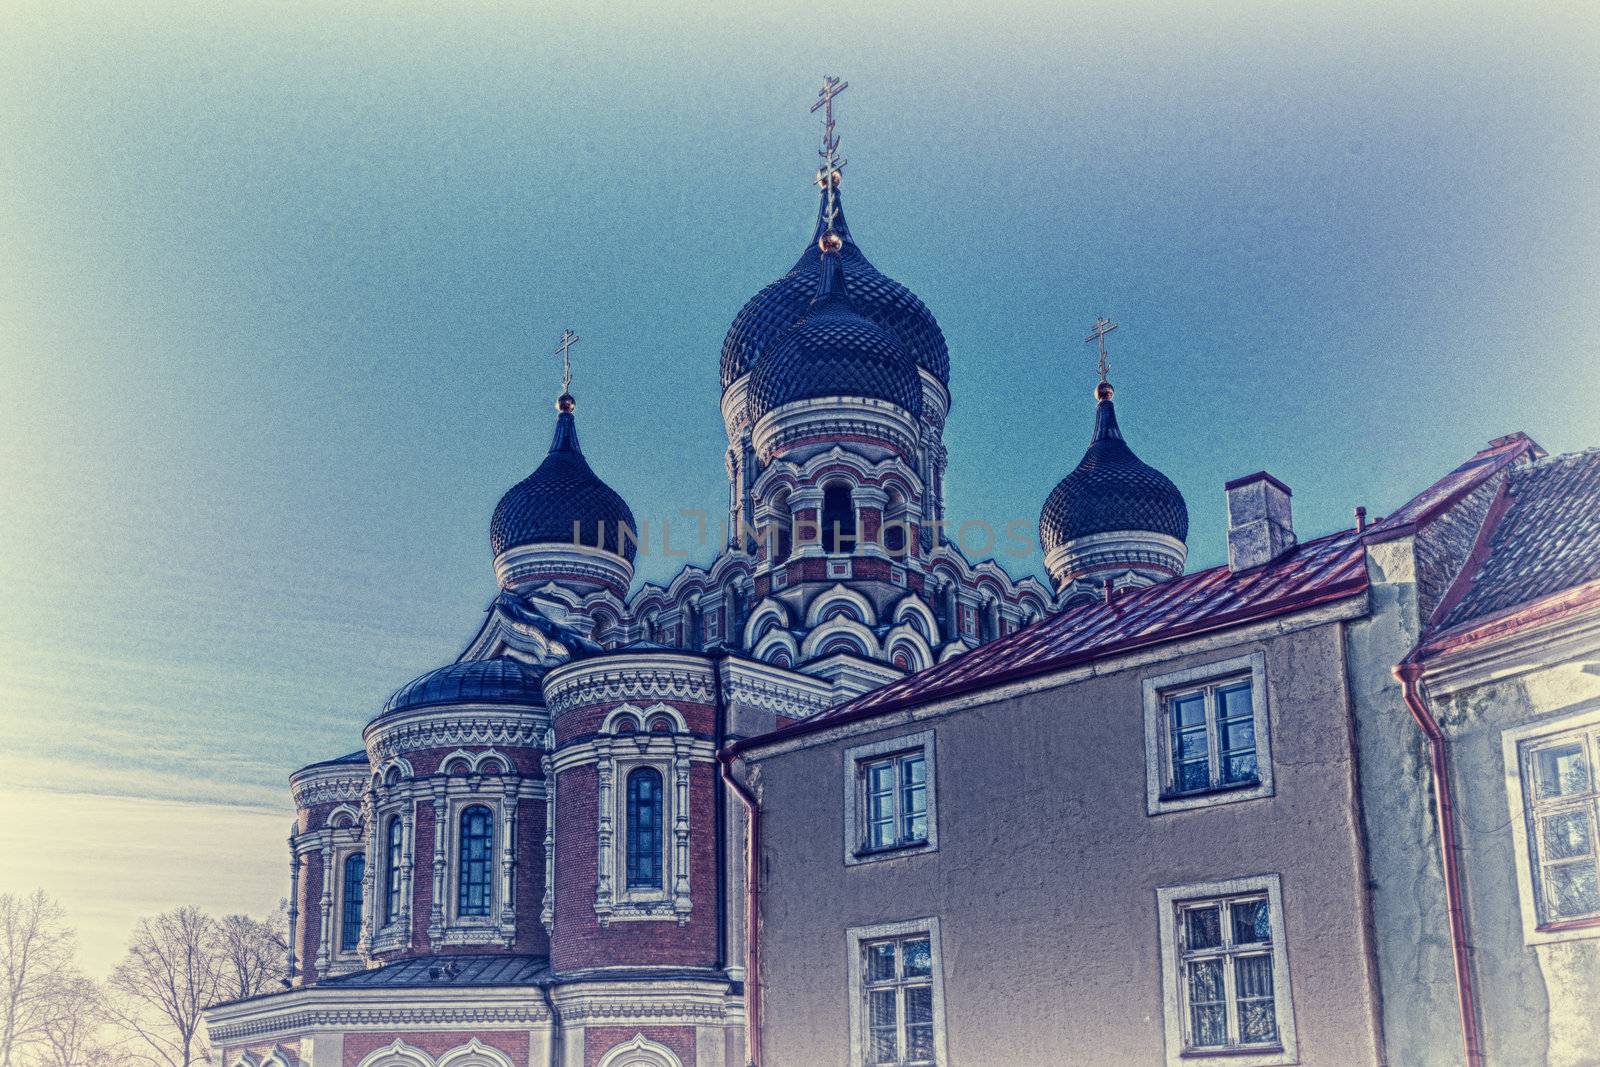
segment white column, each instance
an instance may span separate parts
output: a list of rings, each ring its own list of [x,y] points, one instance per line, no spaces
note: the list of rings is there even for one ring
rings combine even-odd
[[[335,880],[332,860],[331,829],[323,831],[325,842],[320,851],[322,867],[322,890],[320,902],[320,911],[321,923],[319,931],[319,942],[316,963],[319,978],[325,975],[331,959],[330,929],[332,906],[332,888]]]
[[[673,768],[675,800],[673,826],[674,838],[673,883],[672,887],[674,911],[680,926],[688,921],[691,905],[689,872],[690,800],[689,776],[690,762],[687,737],[674,737],[674,751]]]
[[[609,741],[603,740],[597,743],[599,758],[597,765],[598,813],[597,839],[598,851],[596,898],[596,911],[609,912],[613,898],[612,871],[613,836],[612,799],[613,764]]]
[[[544,838],[545,846],[545,882],[541,914],[541,921],[548,934],[553,934],[555,902],[555,839],[556,779],[551,752],[553,748],[553,731],[547,731],[544,740],[544,752],[541,758],[541,765],[544,775],[546,795],[546,825]]]
[[[503,781],[501,876],[500,930],[503,943],[508,947],[513,943],[515,935],[515,907],[516,829],[520,778],[508,772]]]
[[[297,955],[296,948],[298,940],[297,920],[299,915],[298,896],[300,861],[296,846],[296,836],[292,826],[288,840],[290,852],[290,891],[288,899],[288,921],[289,933],[287,951],[287,960],[288,976],[292,982],[297,976]]]
[[[448,829],[446,822],[447,808],[443,782],[435,783],[432,804],[434,820],[433,871],[433,896],[429,925],[429,937],[435,949],[444,932],[444,899],[447,882],[446,842]]]

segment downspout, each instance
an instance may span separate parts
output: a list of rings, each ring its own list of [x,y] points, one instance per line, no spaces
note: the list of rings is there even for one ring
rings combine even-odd
[[[1439,820],[1441,851],[1457,990],[1458,1009],[1467,1067],[1481,1067],[1483,1060],[1469,952],[1468,934],[1460,870],[1449,757],[1445,736],[1426,705],[1420,689],[1421,665],[1408,658],[1394,668],[1394,674],[1401,683],[1403,698],[1427,740]]]
[[[564,1041],[563,1025],[559,1009],[555,1005],[551,989],[551,981],[547,979],[537,983],[550,1021],[551,1028],[548,1048],[547,1067],[560,1067],[562,1048]]]
[[[716,895],[716,965],[719,971],[726,969],[728,952],[727,935],[728,904],[727,898],[726,787],[720,773],[714,781],[714,808],[715,862],[718,891]],[[722,679],[722,670],[726,661],[726,652],[712,653],[714,703],[714,750],[720,754],[726,739],[727,712]]]
[[[733,776],[732,769],[735,751],[729,749],[718,752],[721,776],[743,805],[746,811],[745,940],[745,975],[744,996],[746,1008],[746,1067],[761,1067],[761,1004],[759,982],[759,939],[758,935],[760,822],[758,805],[753,794]]]

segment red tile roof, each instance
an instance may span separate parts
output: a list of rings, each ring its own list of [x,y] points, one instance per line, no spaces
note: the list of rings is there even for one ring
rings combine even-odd
[[[1305,542],[1268,565],[1237,574],[1222,565],[1116,595],[1110,603],[1099,601],[1073,607],[939,665],[884,686],[812,718],[745,741],[734,747],[743,750],[844,722],[988,688],[1196,634],[1254,622],[1360,595],[1368,589],[1364,541],[1408,534],[1530,451],[1541,455],[1537,445],[1521,433],[1497,440],[1362,534],[1351,529]]]

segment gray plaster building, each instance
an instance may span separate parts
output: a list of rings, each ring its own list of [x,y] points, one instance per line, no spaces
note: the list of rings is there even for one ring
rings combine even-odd
[[[1016,634],[723,753],[726,770],[754,809],[749,999],[753,1042],[764,1064],[1231,1064],[1582,1064],[1596,1061],[1597,945],[1595,768],[1600,742],[1600,453],[1550,459],[1524,434],[1498,439],[1384,519],[1301,543],[1293,530],[1288,487],[1262,473],[1228,483],[1229,564],[1083,599]],[[1132,544],[1150,514],[1139,479],[1110,477],[1099,462],[1094,485],[1051,521],[1081,541],[1073,515],[1093,514]],[[1430,697],[1441,744],[1414,705]],[[1454,819],[1468,842],[1442,833]],[[1445,783],[1442,822],[1434,782]]]

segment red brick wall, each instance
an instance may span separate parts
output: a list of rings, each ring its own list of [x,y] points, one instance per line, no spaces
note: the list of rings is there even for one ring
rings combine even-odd
[[[343,1053],[343,1067],[355,1067],[372,1052],[391,1045],[397,1038],[435,1058],[463,1045],[475,1038],[483,1045],[490,1046],[505,1054],[514,1063],[527,1063],[530,1055],[529,1036],[526,1031],[443,1031],[433,1032],[409,1031],[348,1032],[344,1036]]]
[[[304,856],[299,880],[298,913],[297,963],[300,971],[300,981],[308,985],[317,979],[316,961],[321,933],[321,899],[324,875],[321,851],[314,851]]]
[[[596,1067],[607,1052],[619,1045],[629,1043],[638,1035],[671,1049],[684,1064],[696,1063],[696,1037],[693,1027],[587,1027],[584,1034],[585,1067]]]
[[[413,843],[413,886],[411,907],[412,933],[412,952],[428,952],[428,930],[433,899],[434,819],[432,800],[424,799],[409,805],[415,809],[415,825]]]

